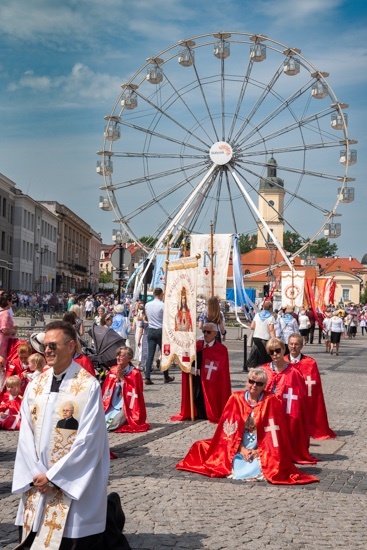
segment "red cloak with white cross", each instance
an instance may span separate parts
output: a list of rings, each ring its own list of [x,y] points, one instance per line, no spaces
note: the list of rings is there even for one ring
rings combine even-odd
[[[146,409],[143,390],[143,382],[141,373],[138,369],[133,368],[130,373],[124,376],[124,381],[122,389],[124,413],[128,422],[116,430],[115,433],[128,432],[144,432],[149,430],[150,426],[146,421]],[[102,386],[102,399],[105,412],[110,405],[113,393],[118,381],[117,374],[117,366],[113,366],[110,370]]]
[[[253,408],[247,402],[244,395],[244,391],[237,391],[232,394],[227,403],[212,439],[198,441],[193,444],[185,458],[176,465],[177,469],[190,471],[212,477],[227,477],[232,471],[232,461],[240,446],[245,426],[245,422],[253,411],[256,430],[260,464],[263,474],[267,481],[274,484],[306,484],[319,481],[316,477],[302,472],[291,462],[287,430],[281,403],[274,394],[265,392],[262,400]]]
[[[214,423],[218,423],[226,403],[232,392],[230,378],[228,349],[222,344],[216,341],[211,347],[204,347],[205,342],[202,339],[197,342],[197,354],[199,373],[207,420]],[[179,414],[171,417],[171,421],[176,421],[187,420],[191,418],[190,403],[189,376],[193,375],[182,372],[181,410]],[[194,406],[195,417],[197,412]]]
[[[294,365],[290,364],[281,372],[276,372],[271,369],[269,364],[264,364],[260,366],[265,369],[268,377],[268,382],[265,389],[274,393],[282,403],[286,422],[288,430],[292,461],[301,464],[313,464],[317,462],[316,458],[311,456],[308,451],[310,442],[310,428],[306,388],[303,376],[300,372]]]
[[[16,397],[12,398],[8,393],[5,393],[2,400],[0,404],[0,413],[6,413],[6,418],[2,419],[0,423],[0,429],[6,430],[17,431],[20,429],[20,425],[21,419],[20,414],[20,410],[22,402],[22,398],[20,395]]]
[[[300,362],[292,364],[301,372],[305,380],[310,424],[310,436],[315,439],[323,439],[334,438],[337,436],[329,426],[327,413],[321,379],[317,363],[314,359],[308,356],[301,354]],[[285,360],[289,360],[289,358],[285,358]]]

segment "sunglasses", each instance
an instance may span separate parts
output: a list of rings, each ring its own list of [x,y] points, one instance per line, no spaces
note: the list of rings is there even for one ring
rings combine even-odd
[[[216,332],[218,331],[204,330],[201,332],[204,334],[211,334],[212,332]]]
[[[249,379],[248,382],[249,385],[254,385],[254,383],[257,387],[261,387],[264,386],[264,382],[252,380],[253,379]]]
[[[56,349],[60,346],[65,345],[71,341],[67,341],[69,342],[63,343],[52,342],[41,344],[39,344],[40,352],[43,353],[44,353],[47,347],[52,351],[56,351]]]
[[[282,349],[280,348],[275,348],[277,349],[269,350],[268,354],[269,352],[269,355],[274,355],[275,353],[277,354],[281,353]]]

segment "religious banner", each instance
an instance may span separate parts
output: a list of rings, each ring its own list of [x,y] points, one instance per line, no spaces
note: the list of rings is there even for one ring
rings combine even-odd
[[[221,300],[226,300],[226,290],[229,259],[233,235],[231,234],[215,234],[212,236],[208,234],[206,235],[190,235],[190,253],[192,257],[200,255],[198,263],[198,283],[197,292],[198,296],[207,299],[212,296],[218,296]],[[212,273],[214,280],[214,292],[211,287]],[[211,238],[213,238],[213,251],[211,255]]]
[[[303,308],[304,290],[305,271],[300,271],[282,271],[282,283],[281,287],[282,291],[282,307],[296,307]]]
[[[193,257],[182,258],[176,260],[170,261],[168,265],[167,282],[165,293],[165,299],[162,338],[162,346],[161,369],[166,370],[174,363],[178,364],[184,372],[189,372],[193,363],[196,358],[196,308],[198,260]]]
[[[319,309],[323,312],[325,311],[327,306],[334,303],[335,286],[336,286],[335,282],[334,282],[332,277],[318,277],[316,281],[317,288],[318,294],[316,302]]]
[[[157,249],[155,257],[155,264],[151,286],[152,289],[156,288],[160,288],[164,289],[165,281],[166,259],[171,260],[177,259],[181,253],[181,249],[177,248],[173,248],[169,249],[169,254],[167,259],[167,252],[165,248],[163,249]]]

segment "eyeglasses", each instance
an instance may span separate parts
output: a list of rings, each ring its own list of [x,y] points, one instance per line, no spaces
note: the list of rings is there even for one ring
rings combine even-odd
[[[216,332],[218,331],[204,330],[201,332],[204,334],[211,334],[212,332]]]
[[[70,339],[70,341],[63,343],[51,342],[40,344],[39,343],[39,348],[41,353],[44,353],[47,347],[52,351],[56,351],[56,349],[60,346],[65,345],[71,341]]]
[[[280,354],[282,350],[281,348],[275,348],[277,349],[269,350],[268,354],[269,352],[269,355],[274,355],[276,352],[276,354]]]
[[[254,385],[254,383],[257,387],[261,387],[264,386],[264,382],[252,380],[253,379],[249,379],[248,382],[249,385]]]

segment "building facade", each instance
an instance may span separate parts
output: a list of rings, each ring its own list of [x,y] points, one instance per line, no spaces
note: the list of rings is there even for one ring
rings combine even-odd
[[[4,288],[8,289],[12,288],[13,258],[13,238],[14,216],[14,197],[15,183],[1,173],[0,176],[0,288]]]
[[[91,233],[91,229],[89,225],[66,206],[62,205],[55,201],[42,201],[41,204],[57,217],[58,222],[57,237],[56,282],[56,291],[61,292],[66,292],[77,293],[88,288],[89,284],[89,256]]]
[[[14,189],[14,223],[13,232],[14,236],[13,259],[12,288],[36,293],[54,292],[56,288],[56,270],[57,236],[58,221],[56,216],[38,202],[23,193],[18,189]]]

